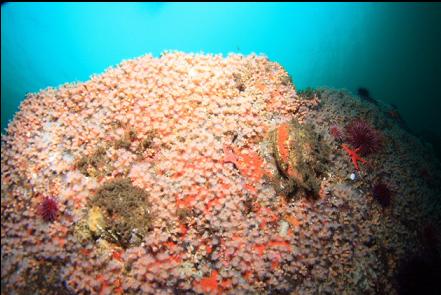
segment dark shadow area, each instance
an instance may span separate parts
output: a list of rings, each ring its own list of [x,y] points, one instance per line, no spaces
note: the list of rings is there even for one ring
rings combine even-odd
[[[439,248],[440,236],[440,232],[432,222],[424,226],[420,231],[418,235],[420,242],[422,243],[423,249],[420,253],[411,254],[400,262],[396,278],[397,288],[398,294],[403,295],[426,294],[424,295],[439,294],[441,283],[441,258]]]
[[[419,133],[418,136],[424,141],[430,144],[439,160],[441,161],[441,136],[435,132],[431,130],[426,129]]]

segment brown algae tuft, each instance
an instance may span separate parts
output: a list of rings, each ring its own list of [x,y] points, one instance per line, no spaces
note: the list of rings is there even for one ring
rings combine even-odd
[[[109,159],[106,156],[106,147],[101,146],[96,148],[91,155],[84,155],[76,161],[75,166],[82,174],[88,177],[98,177],[107,175],[111,172],[112,168],[110,165]]]
[[[140,243],[145,235],[150,229],[152,216],[148,200],[148,195],[146,191],[133,185],[129,179],[125,178],[121,178],[106,182],[98,189],[95,195],[91,200],[88,221],[89,229],[96,234],[98,234],[110,242],[115,243],[125,248],[137,245]]]

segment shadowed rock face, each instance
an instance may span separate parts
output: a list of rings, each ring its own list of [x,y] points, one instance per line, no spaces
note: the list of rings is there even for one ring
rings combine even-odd
[[[423,254],[411,256],[405,261],[401,263],[400,268],[397,274],[398,294],[403,295],[426,294],[438,294],[439,290],[439,285],[441,278],[441,260],[439,255],[432,255],[424,252]]]
[[[373,99],[370,95],[369,90],[366,88],[365,88],[362,87],[357,89],[357,93],[360,98],[373,104],[378,105],[378,104],[377,100]]]

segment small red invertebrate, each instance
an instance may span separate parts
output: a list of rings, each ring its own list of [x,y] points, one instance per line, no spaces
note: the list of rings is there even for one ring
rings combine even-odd
[[[358,161],[360,161],[364,164],[368,163],[367,162],[367,161],[358,155],[360,148],[354,149],[356,150],[351,150],[346,144],[342,144],[342,148],[346,151],[351,158],[353,163],[356,170],[359,170]]]
[[[343,133],[341,129],[337,125],[333,125],[329,127],[329,132],[334,139],[340,142],[343,141]]]
[[[52,197],[44,197],[43,201],[42,202],[39,207],[39,213],[46,222],[52,222],[54,221],[56,217],[58,212],[58,208],[57,201]]]

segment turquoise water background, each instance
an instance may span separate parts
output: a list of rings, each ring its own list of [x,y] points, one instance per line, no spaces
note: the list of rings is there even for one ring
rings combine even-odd
[[[272,60],[280,63],[289,71],[298,89],[310,86],[328,86],[348,89],[355,92],[358,87],[367,87],[374,98],[396,105],[411,128],[418,132],[431,132],[440,136],[441,91],[441,7],[439,3],[427,4],[405,3],[231,3],[62,3],[6,3],[1,6],[1,127],[3,131],[27,93],[69,82],[87,80],[91,74],[103,72],[106,68],[122,61],[148,53],[158,56],[162,51],[170,49],[191,52],[220,53],[239,52],[244,54],[263,53]]]

